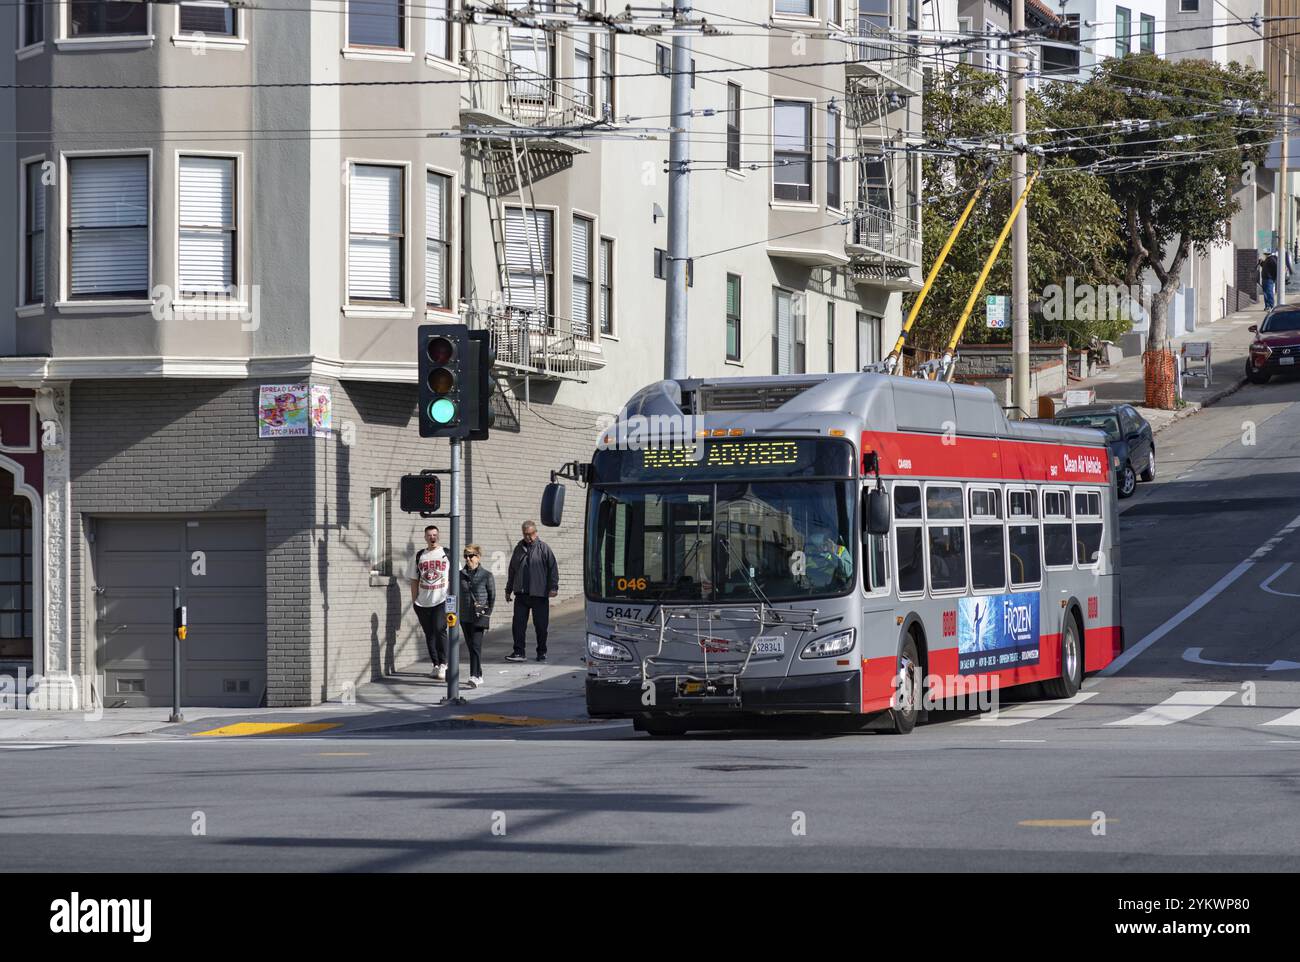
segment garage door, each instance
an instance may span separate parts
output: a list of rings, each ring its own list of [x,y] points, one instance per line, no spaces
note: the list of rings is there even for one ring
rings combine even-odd
[[[105,677],[104,705],[121,707],[170,705],[172,696],[172,587],[180,585],[188,611],[189,637],[182,644],[182,706],[255,707],[263,703],[266,684],[265,523],[263,518],[204,518],[193,519],[97,519],[94,525],[94,586],[98,673]]]

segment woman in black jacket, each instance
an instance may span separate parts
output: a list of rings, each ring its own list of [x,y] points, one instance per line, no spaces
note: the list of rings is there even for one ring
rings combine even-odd
[[[490,616],[495,604],[495,584],[493,574],[481,565],[481,548],[475,544],[468,544],[464,550],[464,566],[460,573],[460,622],[470,654],[470,675],[468,681],[468,687],[477,687],[483,684],[481,657],[482,638],[489,625]]]

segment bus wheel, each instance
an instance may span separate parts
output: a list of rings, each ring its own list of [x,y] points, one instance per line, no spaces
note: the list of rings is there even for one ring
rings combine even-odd
[[[684,722],[659,719],[634,719],[634,729],[658,737],[670,737],[684,735],[688,729]]]
[[[922,668],[918,655],[915,639],[909,636],[900,653],[894,700],[897,706],[888,710],[893,728],[886,730],[891,733],[902,734],[910,733],[916,725],[921,707],[922,685]]]
[[[1061,638],[1061,655],[1062,665],[1061,674],[1059,678],[1041,683],[1048,698],[1060,699],[1073,697],[1079,691],[1082,681],[1082,647],[1080,643],[1078,628],[1075,620],[1072,616],[1067,618]]]

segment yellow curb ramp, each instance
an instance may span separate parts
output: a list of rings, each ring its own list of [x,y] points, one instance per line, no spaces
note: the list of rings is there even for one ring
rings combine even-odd
[[[273,734],[278,735],[312,734],[340,727],[340,723],[272,723],[240,722],[210,730],[191,733],[193,737],[236,737]]]

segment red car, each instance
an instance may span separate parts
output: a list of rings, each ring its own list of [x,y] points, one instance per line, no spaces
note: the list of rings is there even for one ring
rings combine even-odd
[[[1246,367],[1246,375],[1253,384],[1265,384],[1272,375],[1300,370],[1300,305],[1283,305],[1275,308],[1266,314],[1264,321],[1259,325],[1253,325],[1248,329],[1257,336],[1250,346]]]

